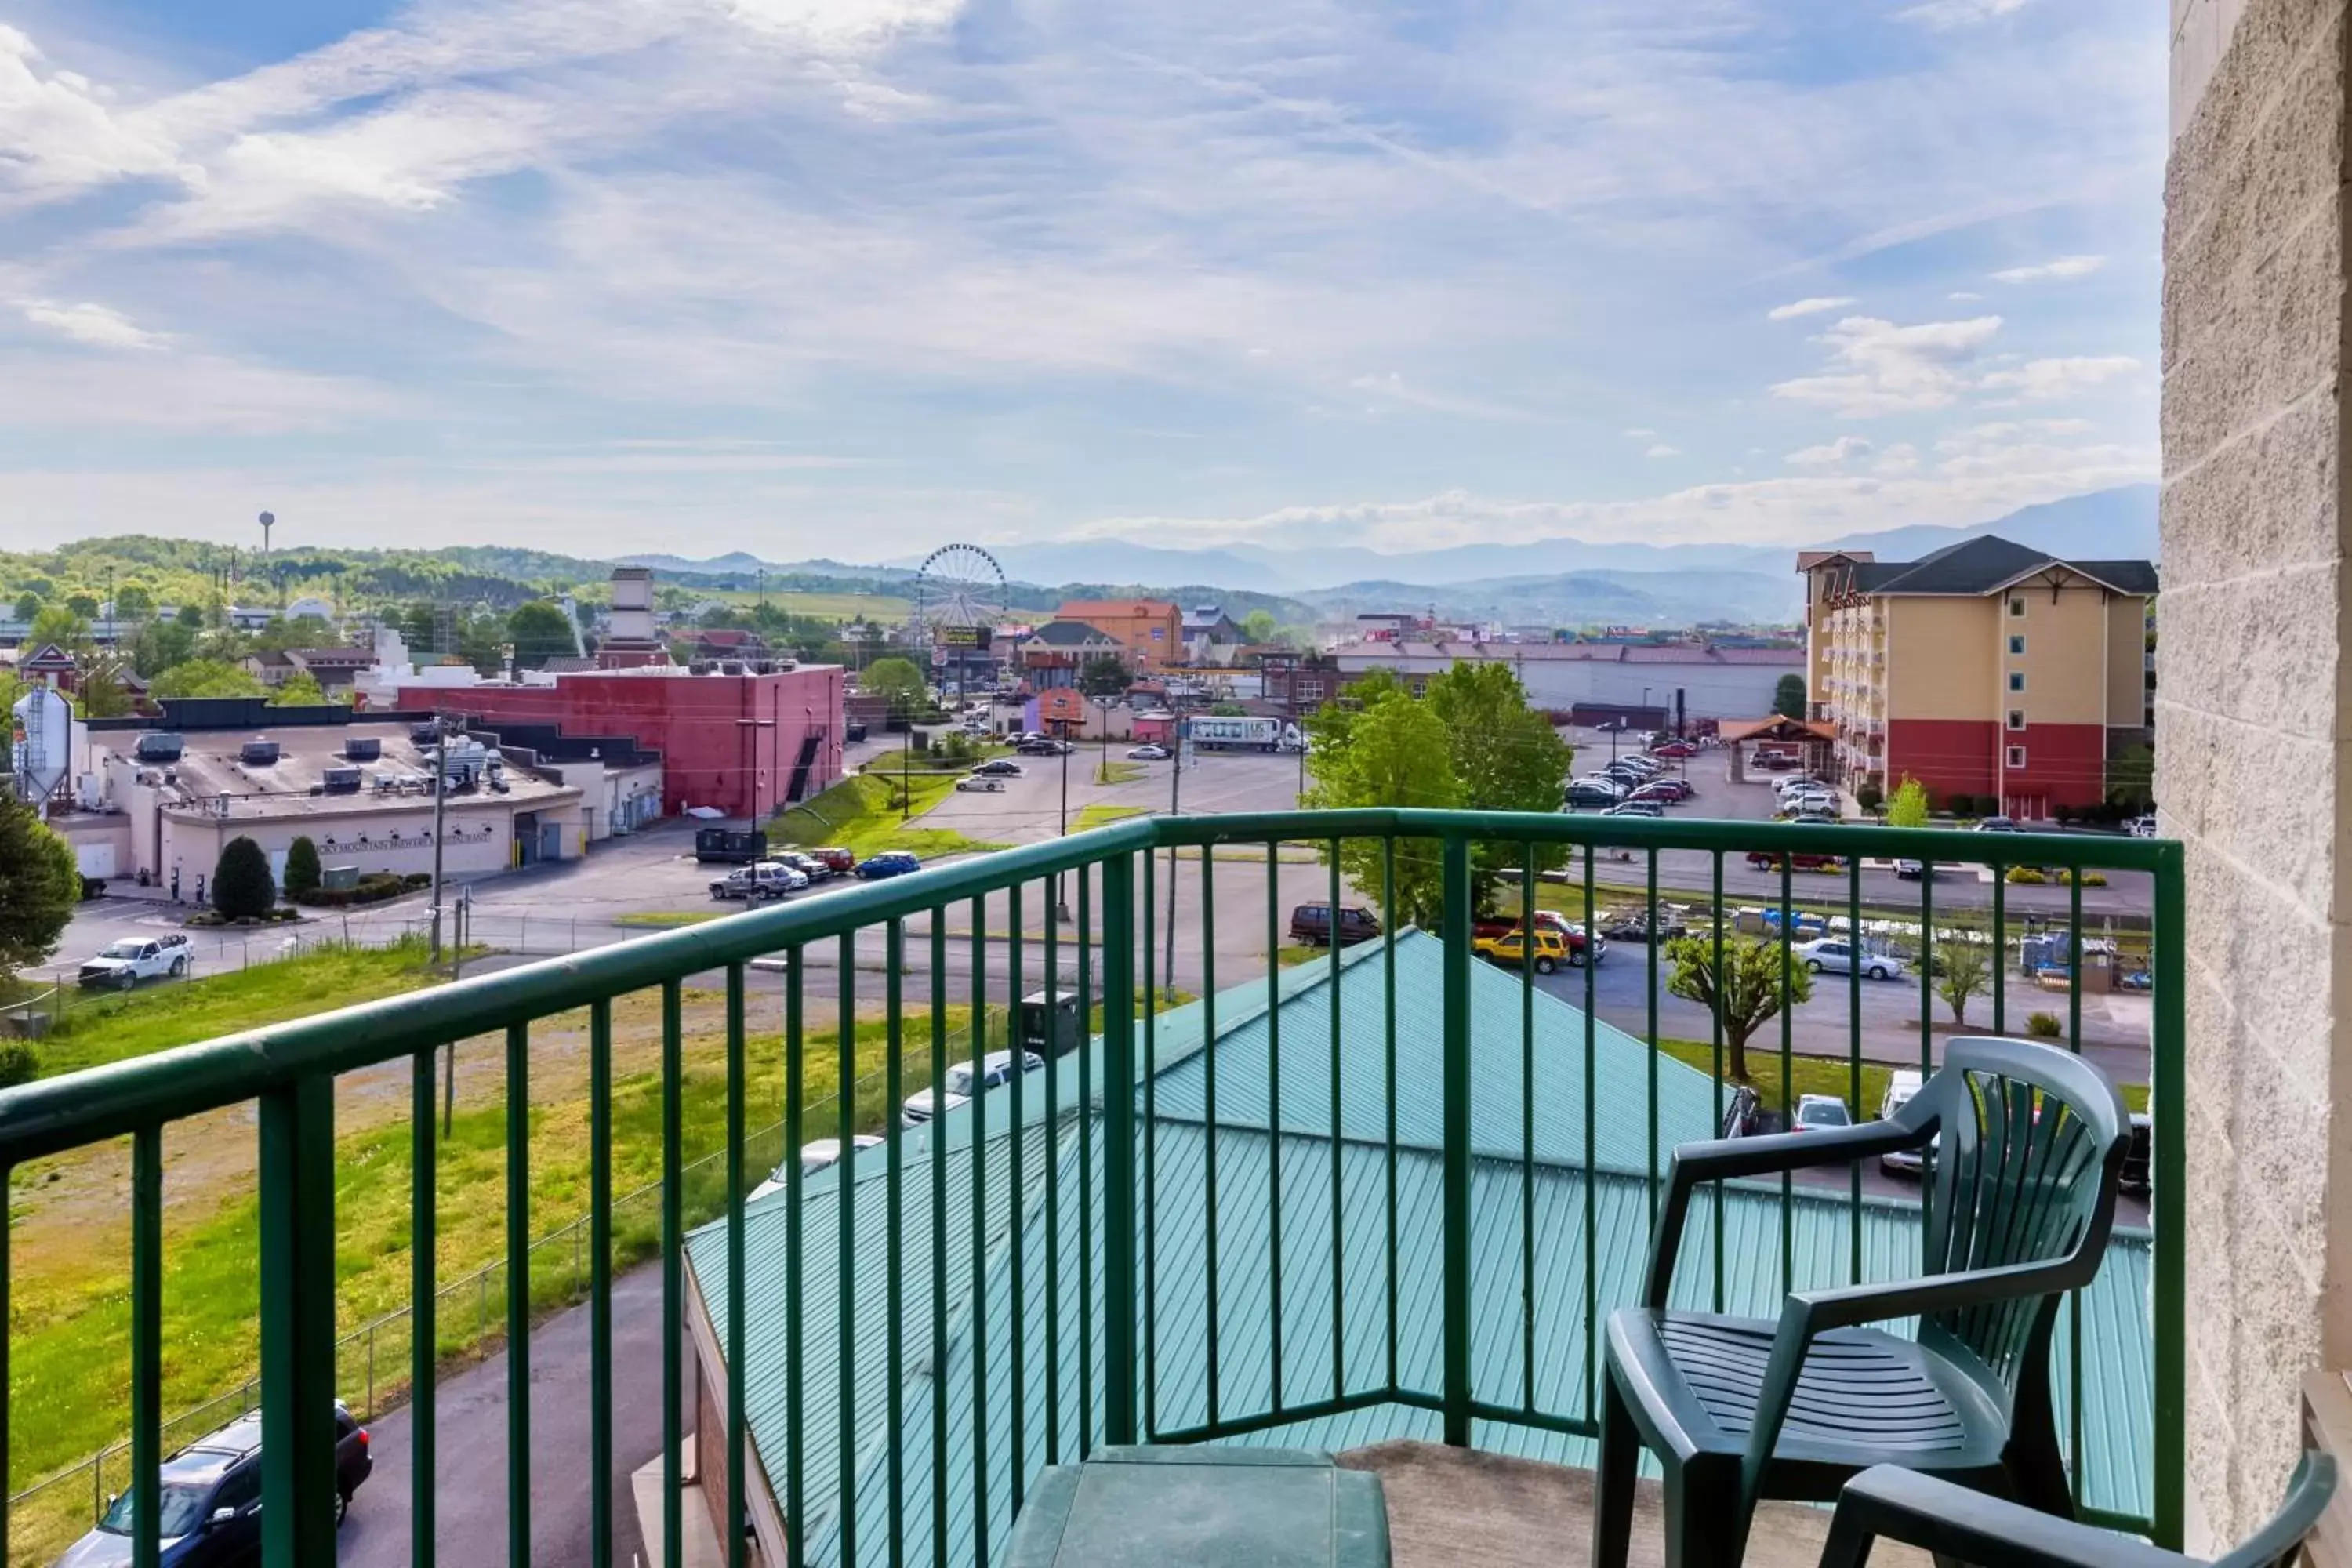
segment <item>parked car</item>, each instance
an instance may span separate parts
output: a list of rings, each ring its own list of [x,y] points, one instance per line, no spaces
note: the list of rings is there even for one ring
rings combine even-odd
[[[2146,1196],[2151,1192],[2152,1121],[2147,1113],[2133,1113],[2130,1117],[2130,1127],[2126,1152],[2119,1171],[2118,1186],[2123,1193],[2137,1196]]]
[[[882,851],[857,864],[855,874],[862,879],[878,879],[915,872],[921,868],[919,860],[913,853],[906,851]]]
[[[1602,815],[1613,816],[1633,816],[1650,818],[1663,818],[1665,810],[1660,803],[1654,801],[1629,800],[1608,808]]]
[[[1023,775],[1024,771],[1019,764],[1007,758],[995,758],[979,763],[971,770],[972,773],[982,776],[1000,777],[1015,777]]]
[[[1068,742],[1047,736],[1024,736],[1015,743],[1015,749],[1020,754],[1036,756],[1060,756],[1069,754],[1074,748]]]
[[[1565,807],[1570,810],[1596,808],[1601,809],[1612,808],[1622,798],[1617,793],[1581,780],[1568,787],[1564,802]]]
[[[1015,1070],[1011,1051],[991,1052],[976,1072],[971,1060],[956,1063],[949,1068],[942,1081],[943,1096],[928,1088],[907,1098],[902,1106],[902,1121],[906,1126],[917,1126],[969,1103],[974,1095],[1009,1083]],[[1044,1058],[1033,1052],[1023,1051],[1018,1071],[1034,1071],[1045,1065]]]
[[[805,1177],[837,1163],[842,1156],[841,1146],[837,1139],[821,1139],[803,1145],[800,1156],[801,1174]],[[751,1192],[748,1198],[755,1200],[786,1189],[788,1177],[787,1166],[779,1165],[767,1179]],[[853,1153],[881,1146],[886,1140],[877,1135],[858,1135],[852,1140]]]
[[[1806,815],[1827,816],[1835,818],[1841,804],[1835,795],[1823,792],[1806,792],[1784,797],[1780,809],[1784,817]]]
[[[1332,906],[1324,902],[1309,902],[1294,907],[1288,931],[1293,942],[1314,946],[1329,946],[1332,931]],[[1382,929],[1377,917],[1368,909],[1356,906],[1339,907],[1339,945],[1345,947],[1379,937]]]
[[[184,977],[192,961],[192,948],[185,933],[173,932],[149,938],[123,938],[110,943],[79,967],[78,983],[83,988],[108,987],[128,991],[143,979]]]
[[[824,865],[835,875],[848,875],[854,868],[856,860],[851,851],[844,847],[823,847],[801,851],[802,855]]]
[[[802,874],[811,885],[829,879],[836,874],[834,867],[830,862],[815,855],[802,851],[787,851],[773,857]]]
[[[1787,819],[1792,825],[1817,826],[1839,826],[1841,819],[1831,811],[1818,808],[1808,808]]]
[[[1922,1074],[1916,1069],[1899,1068],[1893,1071],[1878,1113],[1880,1120],[1889,1120],[1922,1089]],[[1909,1149],[1890,1152],[1881,1156],[1879,1163],[1884,1174],[1918,1177],[1923,1170],[1922,1150]]]
[[[1527,961],[1530,949],[1527,940],[1530,933],[1522,926],[1514,925],[1502,933],[1474,938],[1473,951],[1478,955],[1505,967],[1518,968]],[[1538,923],[1533,930],[1532,966],[1536,973],[1549,974],[1570,961],[1568,944],[1561,932]]]
[[[1151,742],[1129,749],[1124,755],[1129,760],[1157,762],[1170,760],[1171,753],[1167,747]]]
[[[2005,816],[1993,816],[1982,818],[1976,826],[1975,831],[1985,832],[2002,832],[2012,833],[2021,831],[2014,820]]]
[[[1849,973],[1858,967],[1866,977],[1874,980],[1900,979],[1907,973],[1902,960],[1892,955],[1865,950],[1859,952],[1844,938],[1825,938],[1797,946],[1792,952],[1812,973]]]
[[[1933,864],[1916,859],[1898,859],[1892,863],[1895,875],[1900,879],[1933,880],[1935,874]]]
[[[1686,741],[1675,740],[1654,746],[1649,753],[1659,758],[1681,760],[1696,755],[1699,748]]]
[[[1662,909],[1654,926],[1646,911],[1641,910],[1613,916],[1600,927],[1601,935],[1608,941],[1630,941],[1646,943],[1654,941],[1669,941],[1688,934],[1689,929],[1680,917]]]
[[[1833,854],[1812,851],[1799,851],[1786,857],[1791,868],[1800,870],[1836,871],[1844,868],[1841,858]],[[1778,869],[1783,858],[1780,852],[1759,849],[1748,852],[1747,860],[1751,867],[1759,869]]]
[[[1844,1101],[1836,1096],[1822,1094],[1805,1094],[1801,1096],[1794,1114],[1790,1119],[1789,1131],[1801,1133],[1810,1131],[1822,1131],[1853,1125],[1853,1117]]]
[[[1802,773],[1771,781],[1771,786],[1779,797],[1784,799],[1793,793],[1826,790],[1829,786],[1827,782]]]
[[[1748,1136],[1754,1131],[1758,1110],[1758,1094],[1752,1086],[1741,1084],[1734,1089],[1726,1105],[1718,1136],[1724,1139],[1732,1139]]]
[[[258,1562],[261,1524],[261,1418],[257,1412],[240,1418],[180,1450],[160,1467],[158,1481],[159,1563],[164,1568],[212,1568]],[[132,1563],[133,1492],[128,1489],[114,1497],[95,1527],[58,1559],[58,1568],[110,1568]],[[356,1490],[372,1471],[368,1433],[340,1401],[335,1404],[337,1523],[341,1522]]]
[[[955,789],[960,792],[1002,793],[1005,787],[1003,780],[998,777],[973,773],[956,780]]]
[[[780,861],[767,860],[735,868],[723,877],[710,880],[708,888],[712,900],[742,900],[752,903],[780,898],[806,888],[810,881],[805,874]]]
[[[1606,940],[1598,939],[1589,942],[1585,929],[1555,910],[1538,909],[1532,915],[1536,929],[1555,933],[1565,950],[1568,963],[1573,966],[1583,962],[1589,945],[1598,960],[1606,959]],[[1480,941],[1520,934],[1527,921],[1518,915],[1499,912],[1489,918],[1473,921],[1474,951]]]
[[[1661,778],[1643,784],[1634,791],[1631,798],[1637,800],[1655,800],[1669,804],[1679,804],[1695,796],[1696,791],[1684,780]]]

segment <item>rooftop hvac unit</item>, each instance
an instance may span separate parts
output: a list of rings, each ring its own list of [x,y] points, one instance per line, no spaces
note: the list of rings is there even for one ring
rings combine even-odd
[[[711,661],[700,659],[690,660],[688,667],[690,674],[696,676],[703,676],[710,674],[713,667]]]
[[[134,745],[134,756],[138,761],[152,763],[171,763],[180,761],[184,750],[184,741],[182,735],[170,732],[148,732],[139,736]]]
[[[248,766],[274,765],[279,759],[280,750],[278,742],[258,739],[246,742],[240,749],[240,762]]]
[[[411,743],[422,747],[432,747],[440,735],[437,724],[427,722],[412,726],[409,736]]]
[[[775,660],[763,658],[752,661],[751,667],[752,673],[760,675],[775,673]]]
[[[720,663],[721,673],[732,677],[739,677],[744,674],[745,667],[740,660],[725,660]]]
[[[342,749],[342,753],[347,760],[355,763],[370,762],[379,760],[382,753],[382,742],[380,738],[372,736],[364,737],[354,736],[347,739]]]
[[[362,787],[362,772],[357,766],[339,766],[322,769],[321,778],[324,793],[331,795],[356,794]]]

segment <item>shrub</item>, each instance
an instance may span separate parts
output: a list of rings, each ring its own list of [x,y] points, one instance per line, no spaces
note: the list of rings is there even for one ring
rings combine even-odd
[[[2037,1010],[2029,1016],[2026,1026],[2028,1035],[2038,1039],[2056,1039],[2063,1032],[2063,1023],[2056,1015]]]
[[[213,906],[226,920],[269,918],[276,904],[277,889],[265,854],[250,837],[238,836],[225,847],[215,867],[211,888]]]
[[[0,1088],[10,1088],[33,1081],[39,1074],[39,1054],[34,1042],[25,1039],[0,1040]]]
[[[299,902],[320,887],[322,873],[320,857],[315,842],[307,836],[299,836],[289,846],[286,865],[284,891],[288,899]]]
[[[2042,885],[2049,879],[2040,868],[2021,866],[2010,868],[2005,879],[2010,884],[2023,885]]]
[[[2103,887],[2107,885],[2107,878],[2103,872],[2094,869],[2086,869],[2080,873],[2080,885],[2086,887]],[[2060,868],[2051,874],[2050,879],[2062,886],[2073,884],[2076,879],[2076,874],[2071,868]]]
[[[2053,807],[2053,819],[2061,826],[2070,825],[2075,818],[2075,807],[2062,804]]]
[[[1858,805],[1865,814],[1875,814],[1880,808],[1885,797],[1877,784],[1866,783],[1856,788],[1855,796]]]
[[[402,879],[404,887],[408,889],[417,889],[430,887],[432,880],[432,874],[425,872],[409,873]]]

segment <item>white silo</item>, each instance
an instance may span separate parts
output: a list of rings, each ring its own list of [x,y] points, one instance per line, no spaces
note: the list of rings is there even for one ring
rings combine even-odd
[[[15,782],[19,797],[37,803],[47,799],[68,773],[71,757],[71,709],[65,698],[46,686],[35,686],[26,690],[11,710],[24,739],[15,744]]]

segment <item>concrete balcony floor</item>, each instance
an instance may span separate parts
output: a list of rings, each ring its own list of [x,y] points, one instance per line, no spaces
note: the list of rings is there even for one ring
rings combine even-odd
[[[1393,1568],[1562,1568],[1586,1563],[1590,1552],[1592,1471],[1431,1444],[1401,1440],[1343,1452],[1339,1463],[1381,1476],[1388,1507]],[[1829,1527],[1829,1510],[1793,1504],[1768,1503],[1759,1509],[1746,1555],[1747,1568],[1815,1568]],[[1637,1504],[1630,1568],[1661,1568],[1663,1542],[1657,1485],[1644,1479]],[[1928,1568],[1928,1554],[1883,1542],[1872,1551],[1872,1568]]]

